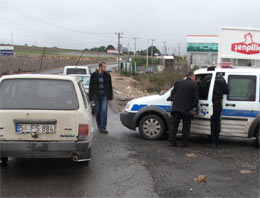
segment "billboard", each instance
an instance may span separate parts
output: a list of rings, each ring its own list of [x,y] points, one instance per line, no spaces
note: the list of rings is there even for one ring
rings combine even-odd
[[[220,31],[219,50],[219,61],[220,63],[222,58],[237,59],[241,59],[260,60],[260,29],[252,28],[248,28],[228,27],[222,27]]]
[[[187,43],[187,51],[190,52],[218,52],[218,43]]]
[[[14,47],[12,46],[0,46],[0,56],[13,56],[14,52]]]

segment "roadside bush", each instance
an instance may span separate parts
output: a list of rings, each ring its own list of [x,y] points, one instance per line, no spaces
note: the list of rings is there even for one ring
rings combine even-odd
[[[176,67],[174,68],[168,68],[163,71],[164,72],[159,73],[155,73],[143,74],[137,75],[133,77],[137,81],[135,86],[141,88],[143,91],[161,93],[159,92],[167,90],[172,87],[177,80],[180,80],[184,78],[187,72],[187,67]]]

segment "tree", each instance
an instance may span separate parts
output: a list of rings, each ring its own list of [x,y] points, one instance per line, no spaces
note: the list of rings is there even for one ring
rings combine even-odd
[[[106,52],[106,47],[104,46],[100,46],[99,48],[99,52]]]
[[[99,48],[95,47],[93,48],[91,48],[90,51],[94,51],[95,52],[99,51]]]
[[[152,46],[148,47],[148,54],[150,57],[152,49],[153,47],[153,55],[156,53],[158,53],[158,55],[161,55],[160,50],[155,46]]]
[[[115,47],[113,45],[109,45],[106,47],[106,51],[109,50],[115,50]]]

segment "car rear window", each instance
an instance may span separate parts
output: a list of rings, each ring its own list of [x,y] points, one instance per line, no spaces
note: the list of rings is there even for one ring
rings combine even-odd
[[[83,68],[67,68],[67,75],[72,74],[87,74],[87,70]]]
[[[79,108],[79,105],[74,85],[71,81],[67,80],[40,79],[39,79],[6,79],[1,82],[0,87],[0,109],[35,109],[58,110],[74,110]]]

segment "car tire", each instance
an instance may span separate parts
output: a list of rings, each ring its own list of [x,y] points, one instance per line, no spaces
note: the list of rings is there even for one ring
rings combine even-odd
[[[8,162],[8,157],[1,157],[1,161],[3,165],[6,165]]]
[[[259,149],[260,147],[260,125],[256,134],[256,144]]]
[[[151,140],[156,140],[160,139],[164,136],[166,127],[164,121],[159,116],[152,114],[151,114],[143,117],[139,123],[139,130],[140,134],[144,139]]]
[[[95,115],[96,111],[95,113],[95,106],[91,106],[91,111],[92,115]]]

